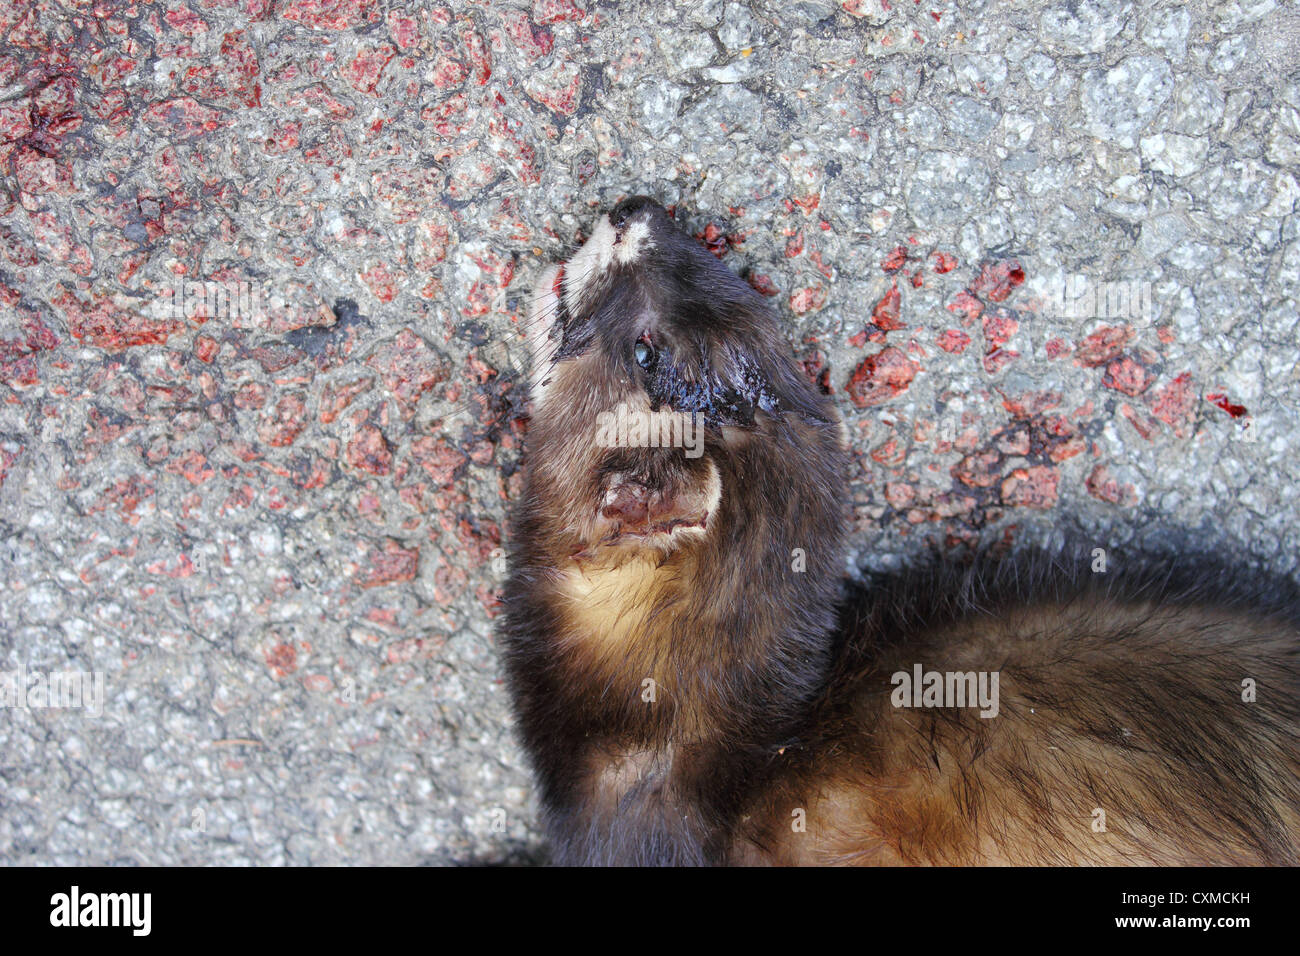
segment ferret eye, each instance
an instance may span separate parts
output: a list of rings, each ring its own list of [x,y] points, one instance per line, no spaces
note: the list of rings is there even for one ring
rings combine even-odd
[[[634,347],[634,354],[637,364],[643,368],[648,369],[654,361],[655,351],[653,347],[646,340],[639,340]]]

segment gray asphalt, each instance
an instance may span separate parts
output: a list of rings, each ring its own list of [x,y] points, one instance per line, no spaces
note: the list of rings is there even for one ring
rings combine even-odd
[[[598,210],[633,192],[656,196],[766,293],[800,354],[837,395],[859,455],[853,502],[862,568],[888,568],[932,542],[1024,541],[1062,524],[1096,529],[1099,544],[1201,528],[1246,548],[1258,564],[1296,575],[1300,292],[1300,5],[1294,2],[1166,3],[795,2],[614,4],[564,0],[437,6],[346,0],[288,0],[283,4],[137,3],[99,20],[86,8],[43,0],[0,10],[0,755],[0,860],[9,863],[271,864],[528,862],[542,857],[523,758],[514,742],[492,635],[507,505],[519,488],[521,320],[533,278],[574,247]],[[34,691],[69,673],[91,675],[52,706]]]

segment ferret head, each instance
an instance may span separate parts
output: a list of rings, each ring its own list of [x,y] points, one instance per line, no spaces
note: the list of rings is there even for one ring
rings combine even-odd
[[[673,221],[661,205],[644,197],[633,197],[598,218],[588,240],[570,260],[545,271],[534,295],[528,328],[532,357],[532,422],[529,438],[530,495],[544,497],[550,532],[578,557],[654,548],[666,553],[708,538],[728,508],[759,495],[796,496],[799,481],[836,485],[832,473],[842,465],[837,418],[831,404],[799,371],[774,317],[758,294]],[[752,519],[761,522],[770,503],[752,505]]]

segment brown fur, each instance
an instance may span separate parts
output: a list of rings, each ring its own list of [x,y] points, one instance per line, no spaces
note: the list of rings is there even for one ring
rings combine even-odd
[[[556,860],[568,863],[857,863],[862,864],[1291,863],[1300,855],[1299,604],[1284,584],[1262,577],[1247,583],[1191,559],[1176,575],[1154,562],[1123,564],[1100,576],[1056,556],[920,572],[840,597],[847,462],[833,406],[802,378],[762,301],[651,205],[637,200],[616,209],[595,235],[612,246],[583,254],[606,271],[568,278],[545,349],[544,396],[530,431],[524,493],[515,514],[502,638],[521,734],[533,760]],[[601,448],[593,439],[597,416],[622,401],[633,407],[692,411],[708,421],[705,455],[692,460],[676,448]],[[893,707],[891,675],[919,664],[928,670],[998,672],[999,715],[982,719],[974,709]],[[642,246],[619,253],[625,224],[636,223]],[[1258,683],[1258,701],[1241,699],[1246,677]]]
[[[1165,608],[1104,602],[1023,609],[1001,617],[940,628],[894,650],[880,663],[848,678],[846,688],[828,699],[846,702],[817,718],[810,740],[773,772],[771,786],[750,810],[750,839],[775,863],[1015,864],[1204,864],[1295,863],[1300,826],[1300,754],[1297,750],[1294,701],[1276,697],[1294,691],[1294,673],[1269,662],[1296,661],[1296,629],[1210,608]],[[944,671],[980,669],[995,661],[1001,672],[1001,714],[991,721],[959,709],[899,710],[888,702],[887,672],[909,667],[915,658]],[[1259,676],[1271,703],[1241,701],[1241,679]],[[807,807],[807,832],[790,832],[790,807]],[[1097,808],[1106,812],[1104,833],[1092,829]]]

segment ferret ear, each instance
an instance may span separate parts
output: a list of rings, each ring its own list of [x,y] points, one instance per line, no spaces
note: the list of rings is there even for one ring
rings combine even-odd
[[[716,466],[707,460],[704,467],[655,481],[645,476],[619,472],[609,476],[599,515],[609,526],[609,532],[616,536],[625,534],[642,535],[673,532],[686,529],[705,529],[709,520],[716,512],[720,499],[720,482]]]

